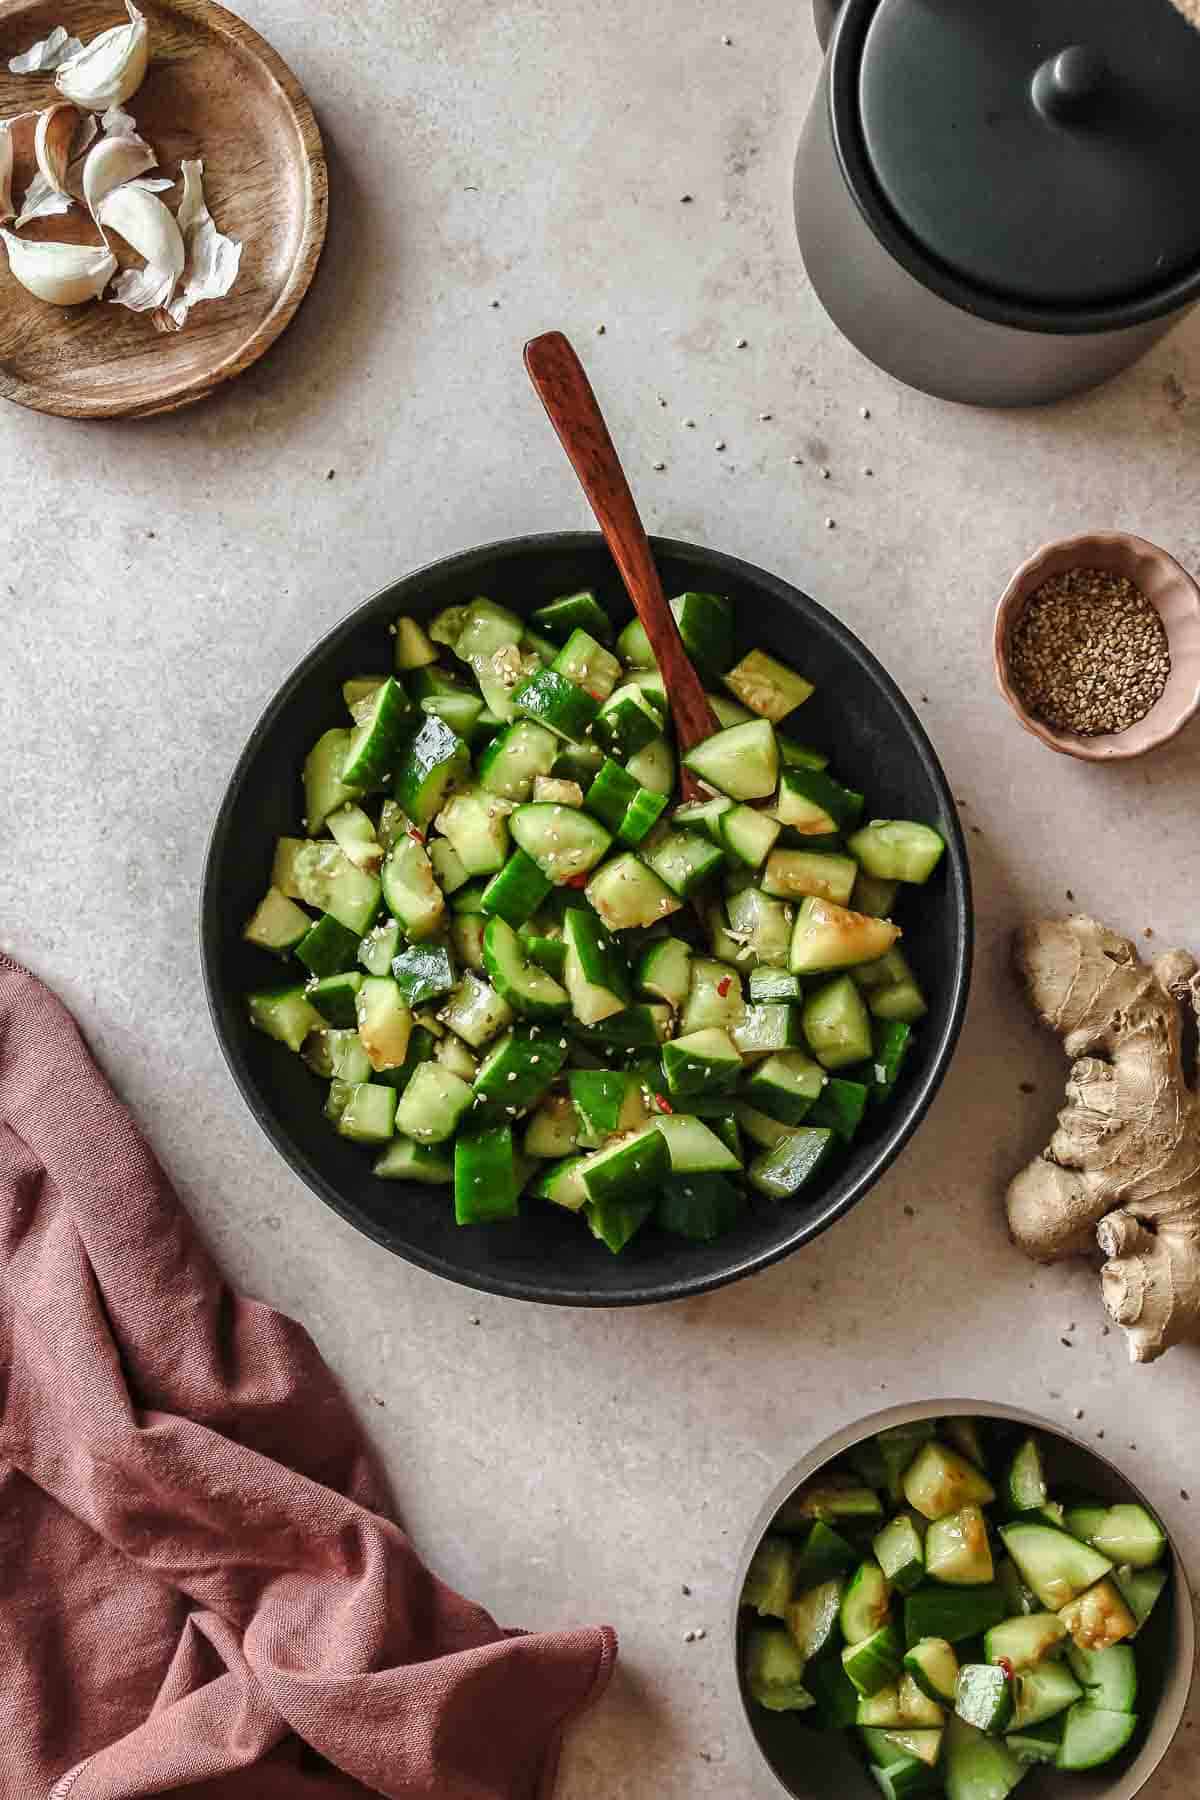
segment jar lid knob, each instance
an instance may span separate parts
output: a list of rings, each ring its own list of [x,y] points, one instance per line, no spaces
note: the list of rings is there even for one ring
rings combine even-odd
[[[1085,115],[1108,84],[1109,66],[1102,52],[1089,45],[1072,45],[1058,52],[1040,65],[1033,78],[1032,97],[1040,112],[1057,122],[1066,123]]]

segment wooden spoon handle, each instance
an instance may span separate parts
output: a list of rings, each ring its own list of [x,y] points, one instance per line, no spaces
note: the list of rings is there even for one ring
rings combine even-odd
[[[561,332],[550,332],[529,341],[524,351],[526,369],[584,490],[647,635],[666,688],[681,748],[687,750],[719,729],[698,676],[687,655],[665,597],[651,549],[624,472],[588,378],[572,345]],[[694,792],[690,778],[684,770],[684,791]]]

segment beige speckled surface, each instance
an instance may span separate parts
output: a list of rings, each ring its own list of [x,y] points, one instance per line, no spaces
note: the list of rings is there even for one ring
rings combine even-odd
[[[0,939],[65,993],[231,1269],[250,1288],[305,1318],[389,1457],[404,1517],[437,1567],[514,1623],[609,1617],[623,1633],[623,1659],[611,1694],[569,1745],[564,1800],[767,1797],[744,1757],[720,1633],[731,1566],[764,1492],[812,1438],[883,1402],[957,1390],[1083,1422],[1140,1476],[1200,1573],[1200,1450],[1194,1350],[1136,1372],[1102,1324],[1093,1272],[1032,1269],[1007,1246],[999,1204],[1004,1181],[1047,1136],[1064,1072],[1055,1045],[1036,1036],[1011,988],[1004,959],[1010,927],[1032,909],[1077,905],[1200,949],[1199,727],[1147,760],[1103,769],[1052,756],[1012,720],[989,669],[991,612],[1013,568],[1040,542],[1092,526],[1134,529],[1199,568],[1200,320],[1110,389],[1037,415],[959,411],[898,388],[840,341],[805,286],[788,215],[791,155],[816,63],[805,9],[764,0],[758,6],[458,0],[378,7],[249,0],[245,12],[297,69],[328,137],[333,190],[329,247],[313,292],[284,341],[229,392],[179,418],[108,427],[0,412],[7,655],[0,662]],[[522,339],[553,324],[577,335],[653,529],[717,545],[797,580],[865,636],[921,707],[970,822],[980,916],[975,992],[961,1050],[934,1111],[898,1167],[836,1232],[756,1281],[684,1306],[621,1316],[553,1313],[475,1298],[391,1260],[343,1227],[280,1166],[235,1095],[206,1020],[196,957],[195,900],[205,836],[228,770],[259,709],[310,640],[371,588],[430,557],[499,535],[585,523],[585,508],[519,365]],[[1155,1800],[1186,1800],[1200,1784],[1195,1731],[1155,1779]]]

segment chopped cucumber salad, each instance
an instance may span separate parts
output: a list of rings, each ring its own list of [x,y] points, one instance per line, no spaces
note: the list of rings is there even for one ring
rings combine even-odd
[[[671,602],[686,648],[706,681],[720,730],[683,757],[706,797],[680,805],[665,686],[636,619],[615,640],[607,611],[586,591],[555,600],[524,619],[485,598],[394,626],[394,669],[345,682],[346,723],[321,734],[304,763],[302,835],[278,840],[269,889],[244,929],[247,941],[287,962],[290,972],[248,995],[251,1024],[297,1053],[326,1086],[330,1129],[377,1150],[374,1173],[382,1179],[450,1184],[459,1224],[514,1218],[523,1196],[574,1211],[616,1253],[649,1221],[695,1240],[714,1239],[734,1226],[747,1203],[787,1201],[815,1178],[897,1088],[925,1002],[891,917],[938,866],[945,845],[926,823],[870,820],[862,797],[830,774],[827,757],[781,728],[814,690],[802,676],[756,648],[738,658],[729,601],[693,592]]]
[[[1169,1584],[1165,1536],[1159,1523],[1140,1504],[1050,1493],[1039,1440],[990,1421],[958,1418],[894,1427],[863,1443],[787,1500],[753,1556],[743,1592],[743,1672],[746,1694],[763,1709],[807,1714],[818,1730],[849,1730],[885,1799],[944,1794],[947,1800],[1003,1800],[1039,1763],[1066,1772],[1094,1770],[1124,1751],[1139,1729],[1139,1634]]]

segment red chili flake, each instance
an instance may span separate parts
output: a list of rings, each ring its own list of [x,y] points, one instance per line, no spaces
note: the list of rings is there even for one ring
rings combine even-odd
[[[602,703],[604,697],[598,692],[594,690],[587,690],[591,697],[599,703]]]
[[[654,1095],[655,1104],[659,1111],[668,1114],[673,1113],[673,1108],[667,1097],[661,1094]]]
[[[409,838],[423,846],[425,842],[425,836],[419,829],[410,826],[407,831]]]
[[[722,998],[726,996],[730,990],[732,984],[731,977],[724,977],[717,985],[717,992]]]
[[[568,878],[563,885],[567,886],[574,889],[581,889],[585,888],[589,880],[589,876],[587,872],[581,872]]]
[[[1007,1680],[1012,1681],[1015,1676],[1015,1671],[1014,1666],[1008,1658],[1001,1657],[996,1660]]]

